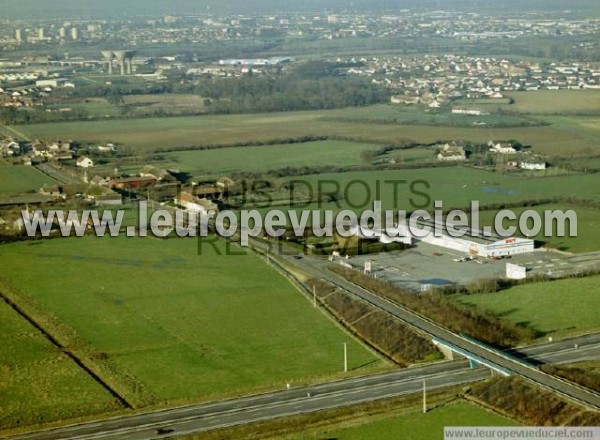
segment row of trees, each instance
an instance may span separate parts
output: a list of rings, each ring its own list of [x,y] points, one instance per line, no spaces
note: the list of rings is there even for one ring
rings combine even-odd
[[[278,77],[261,77],[251,76],[232,79],[227,81],[219,80],[212,80],[198,83],[194,91],[202,96],[210,99],[209,104],[206,108],[209,113],[239,113],[302,110],[317,110],[369,105],[389,101],[389,91],[383,87],[362,79],[329,77],[317,79],[302,79],[291,75]]]
[[[400,321],[392,318],[384,312],[378,311],[364,302],[353,299],[348,295],[331,285],[320,280],[311,279],[306,283],[310,286],[314,286],[317,295],[326,308],[371,345],[401,366],[405,366],[428,359],[435,355],[436,350],[432,343],[412,330]]]
[[[600,413],[593,411],[583,410],[579,407],[548,391],[541,389],[518,378],[510,377],[488,381],[474,385],[467,396],[479,403],[492,407],[498,411],[522,422],[527,426],[598,426],[600,422]]]

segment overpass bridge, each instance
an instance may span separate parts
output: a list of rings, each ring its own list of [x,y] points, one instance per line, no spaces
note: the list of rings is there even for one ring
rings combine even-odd
[[[471,369],[476,368],[480,366],[484,366],[501,375],[507,377],[511,375],[511,371],[495,363],[469,352],[453,344],[441,340],[433,336],[432,340],[433,344],[441,351],[448,360],[454,360],[455,354],[457,354],[465,358],[469,361],[469,365]]]

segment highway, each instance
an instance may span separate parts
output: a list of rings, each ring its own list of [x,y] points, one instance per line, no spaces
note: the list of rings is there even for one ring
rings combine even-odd
[[[114,418],[49,430],[33,432],[10,437],[19,440],[98,439],[139,439],[164,438],[170,435],[180,435],[293,415],[306,413],[422,392],[423,380],[430,391],[481,380],[490,376],[490,370],[485,368],[469,369],[467,360],[457,360],[402,369],[387,373],[339,381],[246,397]],[[520,348],[517,353],[530,359],[552,363],[561,363],[600,358],[600,333],[564,341]],[[161,435],[156,432],[160,428],[174,431]]]

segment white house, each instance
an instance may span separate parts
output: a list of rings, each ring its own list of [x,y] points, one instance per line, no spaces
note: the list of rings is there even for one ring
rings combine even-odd
[[[461,161],[466,160],[466,154],[464,149],[462,146],[458,145],[453,141],[452,144],[448,143],[445,144],[442,149],[437,156],[438,160],[443,161]]]
[[[12,156],[18,153],[21,151],[20,146],[17,142],[11,141],[9,141],[5,143],[0,143],[0,156]]]
[[[105,145],[99,145],[97,146],[97,150],[102,153],[107,153],[114,152],[115,150],[115,145],[111,143],[109,143]]]
[[[509,143],[503,143],[499,142],[497,143],[493,141],[490,140],[488,144],[490,148],[490,152],[501,154],[513,154],[517,152],[517,150]]]
[[[182,207],[187,211],[202,214],[206,214],[210,211],[218,211],[217,205],[210,201],[206,199],[200,199],[196,197],[192,194],[188,192],[182,191],[175,197],[174,202],[178,205]]]
[[[82,156],[78,158],[76,164],[78,167],[85,168],[90,168],[94,166],[94,162],[89,158],[85,156]]]
[[[476,109],[471,109],[455,107],[453,108],[452,109],[452,114],[462,114],[472,116],[480,116],[486,114],[482,110]]]
[[[521,162],[520,165],[519,165],[521,169],[530,170],[545,170],[547,166],[548,165],[544,162]]]

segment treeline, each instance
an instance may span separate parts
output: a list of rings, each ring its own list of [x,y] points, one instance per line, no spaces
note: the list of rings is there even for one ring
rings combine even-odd
[[[161,148],[154,150],[157,152],[167,152],[190,151],[199,151],[223,148],[240,147],[255,147],[277,145],[281,145],[305,143],[329,140],[329,136],[309,135],[304,135],[306,136],[281,138],[274,138],[262,141],[258,140],[218,144],[207,144],[192,146],[185,146]]]
[[[216,79],[198,82],[195,86],[193,92],[207,98],[206,112],[219,114],[238,113],[267,112],[301,110],[318,110],[364,106],[380,103],[388,102],[390,93],[385,87],[374,84],[365,79],[359,78],[333,77],[306,78],[290,75],[280,76],[248,76],[223,80]]]
[[[460,164],[453,162],[441,162],[428,162],[405,164],[389,164],[344,166],[329,165],[319,166],[286,167],[262,172],[240,172],[232,173],[233,179],[254,179],[263,177],[284,178],[322,174],[332,174],[352,172],[359,172],[383,170],[401,170],[428,168],[444,168],[459,167]]]
[[[586,410],[565,400],[553,393],[541,389],[518,378],[508,377],[484,382],[474,385],[464,397],[489,407],[519,421],[528,426],[598,426],[600,422],[600,413]]]
[[[89,113],[83,108],[74,108],[70,111],[46,111],[42,108],[30,108],[22,110],[12,107],[0,107],[0,123],[7,125],[15,125],[37,123],[71,121],[86,119],[89,117]]]
[[[489,278],[479,279],[465,285],[460,285],[438,286],[433,289],[436,293],[443,294],[466,294],[470,295],[474,294],[491,293],[497,292],[508,289],[515,286],[534,283],[555,281],[563,279],[571,279],[584,278],[600,274],[600,269],[596,268],[590,268],[562,275],[532,274],[528,275],[524,280],[514,280],[499,278]]]
[[[306,282],[306,286],[314,286],[316,294],[322,304],[347,327],[353,331],[362,339],[402,367],[432,358],[438,353],[431,342],[408,327],[398,320],[391,317],[386,313],[378,310],[361,301],[354,299],[349,295],[337,289],[332,285],[316,279],[312,279]]]
[[[455,118],[449,118],[441,120],[430,119],[410,118],[405,119],[393,118],[389,119],[354,117],[328,117],[323,119],[331,122],[354,123],[358,123],[378,125],[416,125],[425,126],[448,127],[465,127],[470,128],[474,126],[471,120]],[[511,122],[501,121],[490,122],[486,123],[486,127],[501,128],[514,128],[523,127],[546,126],[552,125],[550,123],[533,119],[534,118],[526,118],[521,116],[521,120],[516,120]]]
[[[535,339],[537,335],[534,330],[519,326],[505,319],[500,319],[477,308],[461,305],[442,294],[436,292],[424,293],[419,294],[401,289],[388,282],[375,279],[365,275],[357,271],[340,266],[333,266],[329,269],[354,283],[434,321],[457,333],[462,333],[475,338],[498,348],[508,348],[524,342],[529,342]]]
[[[541,368],[546,373],[558,376],[598,392],[600,392],[600,375],[598,372],[594,373],[586,369],[576,367],[547,365],[542,365]]]
[[[517,208],[529,208],[539,206],[557,204],[566,204],[578,206],[595,209],[600,209],[600,201],[582,198],[575,196],[556,196],[554,197],[522,200],[514,202],[500,202],[483,205],[479,207],[479,211],[494,211]],[[453,210],[460,210],[470,214],[472,206],[468,206],[444,207],[442,212],[446,214]]]

